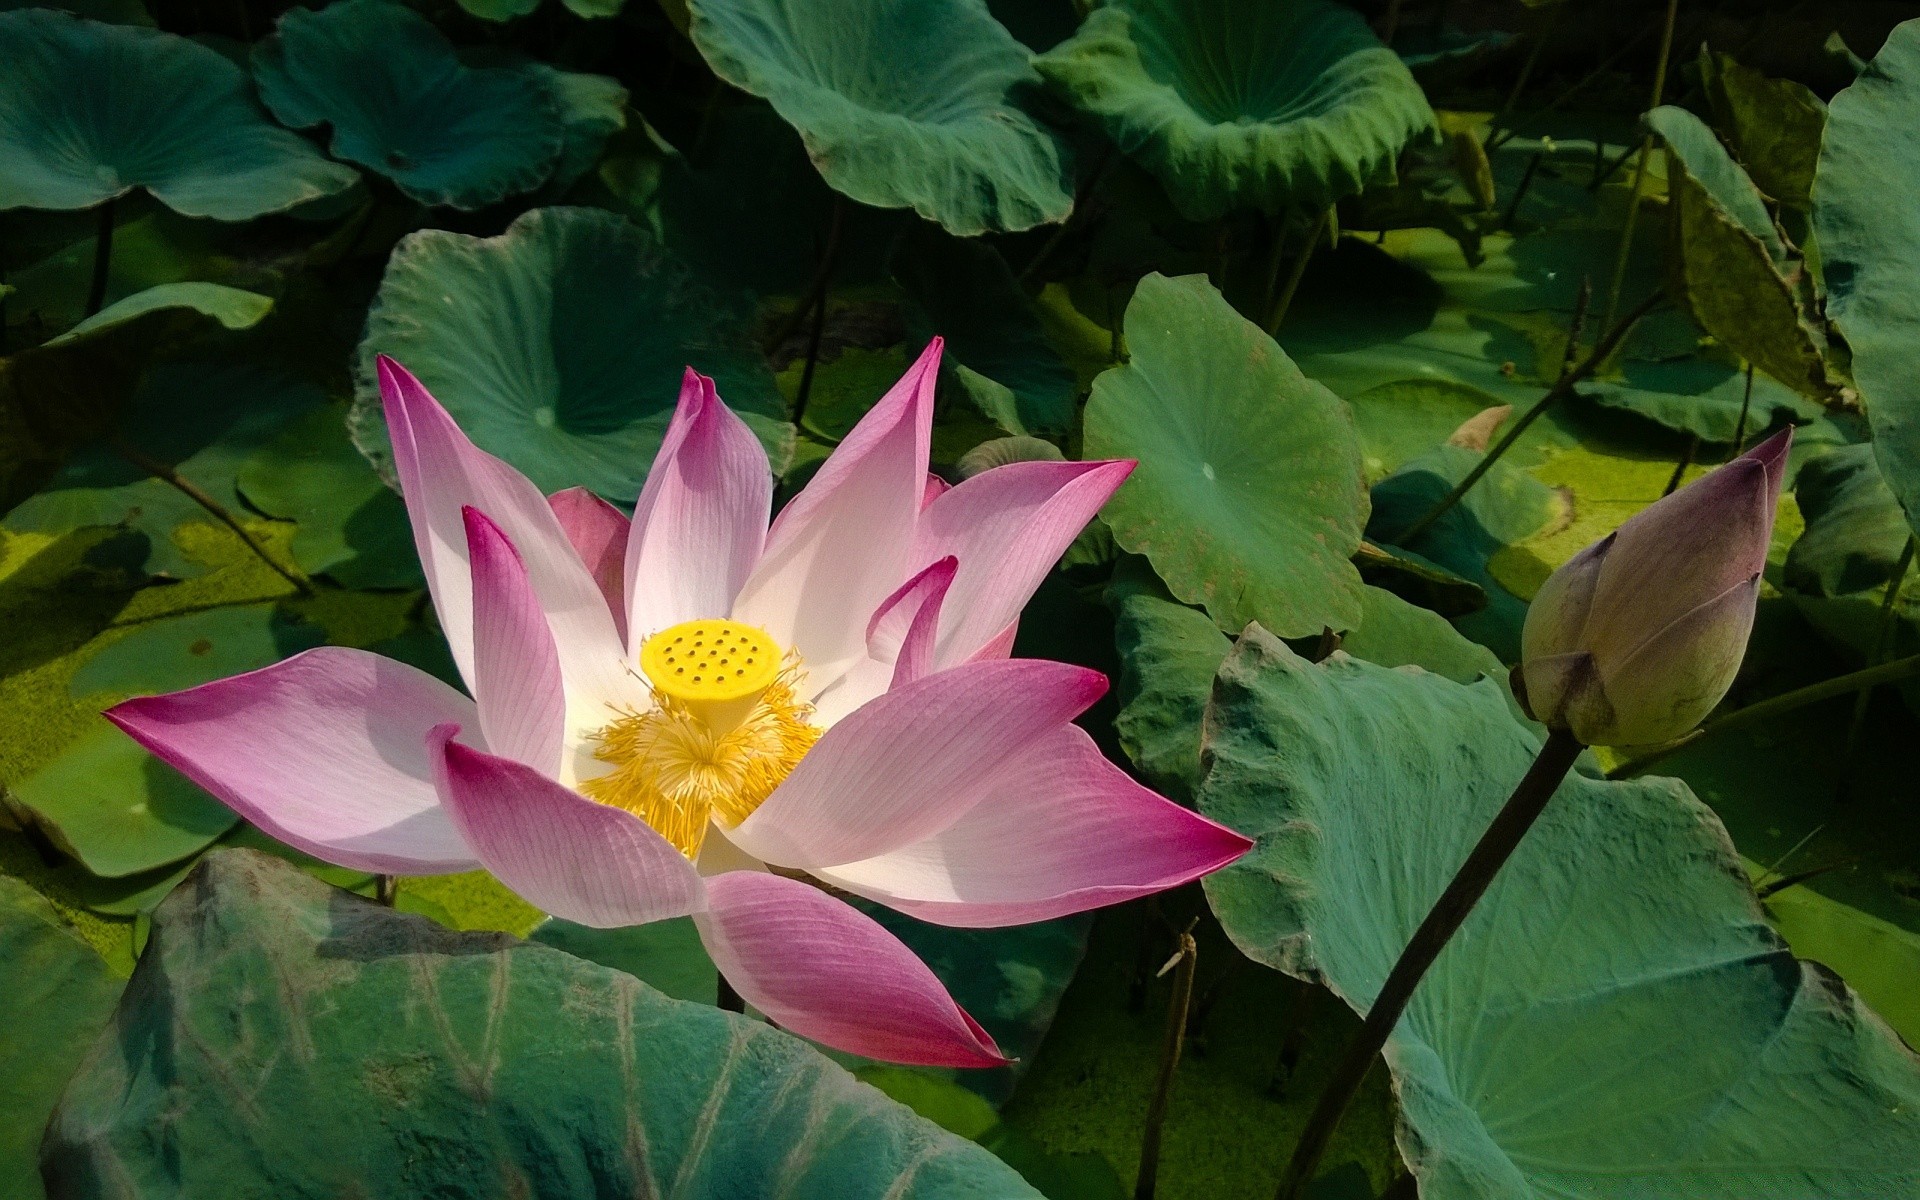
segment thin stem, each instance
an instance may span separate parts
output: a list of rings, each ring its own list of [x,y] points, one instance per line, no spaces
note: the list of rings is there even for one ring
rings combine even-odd
[[[1555,7],[1533,40],[1523,66],[1502,105],[1490,124],[1496,127],[1514,111],[1533,75],[1544,50],[1558,29],[1569,7],[1563,4]],[[1491,144],[1493,135],[1488,137]]]
[[[813,319],[805,364],[794,404],[792,420],[796,426],[801,425],[809,398],[824,334],[828,288],[839,251],[846,210],[845,200],[836,192],[827,234],[812,291]]]
[[[83,319],[96,315],[104,306],[110,268],[114,231],[116,200],[108,199],[99,206],[97,212],[98,220],[91,279]]]
[[[1517,215],[1519,207],[1526,195],[1545,156],[1545,150],[1534,152],[1515,191],[1500,219],[1500,229],[1510,229]]]
[[[384,907],[394,908],[397,900],[398,877],[387,874],[378,874],[374,876],[376,902]]]
[[[1275,301],[1266,321],[1266,332],[1271,336],[1277,335],[1300,285],[1309,262],[1318,244],[1326,232],[1332,217],[1333,209],[1329,207],[1321,212],[1311,231],[1307,242],[1295,260],[1283,290]]]
[[[1868,667],[1876,666],[1884,661],[1891,645],[1898,599],[1916,552],[1916,538],[1911,534],[1903,546],[1885,591],[1878,618],[1875,642]],[[1848,727],[1836,786],[1838,798],[1844,800],[1849,794],[1852,770],[1863,737],[1874,688],[1868,687],[1858,691]]]
[[[1163,1127],[1169,1109],[1172,1086],[1184,1043],[1197,959],[1197,945],[1190,927],[1179,934],[1177,953],[1160,971],[1176,970],[1170,998],[1159,1070],[1146,1118],[1134,1193],[1135,1200],[1152,1200],[1156,1193],[1159,1159]]]
[[[1685,473],[1692,464],[1700,446],[1700,437],[1692,434],[1682,455],[1678,461],[1662,493],[1663,498],[1676,492],[1683,481]]]
[[[1657,763],[1709,736],[1748,726],[1813,703],[1860,690],[1920,677],[1920,653],[1863,669],[1787,692],[1745,707],[1702,725],[1684,736],[1619,765],[1607,772],[1608,779],[1634,778],[1644,773]]]
[[[1593,374],[1639,320],[1656,306],[1663,296],[1655,291],[1611,328],[1590,353],[1570,371],[1565,371],[1545,395],[1513,424],[1506,433],[1445,496],[1393,540],[1400,546],[1409,546],[1428,530],[1474,486],[1524,433],[1528,427],[1553,405],[1571,393],[1577,385]]]
[[[717,979],[716,1007],[724,1011],[744,1014],[745,1010],[744,1000],[722,973]]]
[[[1754,373],[1754,365],[1750,360],[1745,367],[1745,380],[1742,404],[1736,427],[1733,453],[1736,457],[1744,452],[1753,391]]]
[[[310,582],[292,573],[272,558],[265,549],[240,523],[236,517],[213,497],[169,465],[148,455],[123,441],[115,439],[111,447],[123,459],[179,491],[230,529],[254,555],[303,595],[311,596],[315,592]]]
[[[1275,1196],[1277,1200],[1298,1200],[1312,1177],[1340,1119],[1399,1020],[1421,980],[1537,820],[1584,748],[1570,733],[1550,731],[1535,760],[1411,938],[1366,1014],[1362,1029],[1350,1045],[1308,1120]]]
[[[1637,164],[1631,196],[1608,297],[1607,317],[1604,323],[1610,325],[1618,308],[1630,257],[1635,229],[1648,175],[1648,165],[1655,140],[1650,130],[1642,139],[1640,157]],[[1668,0],[1648,111],[1661,106],[1672,46],[1679,0]]]
[[[1634,49],[1653,30],[1649,27],[1643,27],[1582,78],[1565,89],[1553,99],[1534,111],[1538,114],[1553,113],[1574,96],[1608,73],[1623,57]],[[1502,130],[1489,140],[1487,147],[1489,153],[1516,136],[1510,127]]]

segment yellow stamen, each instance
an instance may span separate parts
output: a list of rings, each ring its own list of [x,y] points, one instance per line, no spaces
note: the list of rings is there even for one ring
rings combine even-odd
[[[750,815],[790,773],[823,732],[811,724],[812,708],[795,696],[798,665],[781,663],[775,647],[772,676],[745,700],[744,712],[728,725],[711,725],[702,713],[741,707],[739,697],[715,701],[710,673],[702,668],[699,684],[692,684],[691,673],[677,677],[708,692],[689,700],[661,685],[646,658],[655,641],[676,631],[671,629],[643,646],[642,664],[654,686],[655,709],[645,712],[625,712],[597,733],[596,758],[615,767],[609,774],[582,782],[581,790],[592,799],[634,812],[691,859],[697,855],[711,818],[732,826]],[[729,622],[694,623],[743,629]],[[678,645],[692,648],[690,636]],[[751,657],[765,661],[758,649]]]

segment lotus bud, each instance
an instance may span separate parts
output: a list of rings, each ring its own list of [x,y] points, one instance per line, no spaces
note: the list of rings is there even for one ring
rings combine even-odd
[[[1665,742],[1690,732],[1726,694],[1738,672],[1752,626],[1791,440],[1790,428],[1696,482],[1656,502],[1552,573],[1531,604],[1523,631],[1521,662],[1511,678],[1521,705],[1536,719],[1589,745],[1632,745]]]

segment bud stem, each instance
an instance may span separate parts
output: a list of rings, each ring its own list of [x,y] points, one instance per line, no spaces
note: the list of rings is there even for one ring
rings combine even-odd
[[[1609,779],[1633,778],[1644,773],[1654,765],[1711,734],[1744,727],[1819,701],[1861,690],[1920,677],[1920,655],[1913,655],[1783,693],[1736,710],[1718,719],[1706,723],[1685,735],[1615,767],[1606,774]]]
[[[1337,1125],[1424,976],[1543,811],[1584,747],[1566,731],[1551,731],[1529,769],[1408,942],[1366,1015],[1364,1024],[1334,1072],[1305,1127],[1277,1191],[1275,1200],[1300,1200]]]

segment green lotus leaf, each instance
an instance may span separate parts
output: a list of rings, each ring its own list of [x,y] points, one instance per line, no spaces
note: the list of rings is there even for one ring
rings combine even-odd
[[[273,307],[273,299],[249,291],[208,282],[187,281],[154,286],[119,300],[44,343],[43,347],[60,346],[90,338],[153,313],[183,311],[206,318],[229,330],[247,329],[258,323]]]
[[[1129,760],[1155,788],[1188,804],[1201,778],[1201,725],[1214,677],[1233,645],[1202,611],[1176,602],[1138,558],[1125,560],[1105,592],[1105,602],[1114,615],[1115,642],[1122,666],[1116,690],[1122,707],[1114,720],[1115,733]],[[1347,634],[1341,646],[1354,656],[1391,667],[1412,664],[1463,683],[1505,672],[1500,660],[1484,647],[1468,640],[1441,617],[1374,586],[1363,592],[1363,615],[1359,628]]]
[[[143,750],[118,729],[101,718],[46,766],[23,779],[8,781],[12,797],[28,809],[53,842],[69,852],[94,875],[115,878],[148,872],[200,853],[239,821],[234,813]]]
[[[1795,477],[1794,496],[1806,526],[1788,553],[1784,569],[1787,583],[1815,595],[1832,598],[1886,585],[1911,534],[1897,500],[1878,471],[1871,445],[1842,447],[1807,462]]]
[[[1442,566],[1412,552],[1363,542],[1353,561],[1364,582],[1446,618],[1462,616],[1481,611],[1489,605],[1488,595],[1483,587]]]
[[[991,1154],[924,1121],[782,1032],[709,1006],[670,999],[622,973],[498,933],[453,932],[338,891],[279,860],[245,850],[213,853],[154,915],[154,935],[112,1023],[61,1100],[43,1145],[42,1169],[55,1195],[96,1198],[129,1188],[144,1196],[496,1195],[501,1186],[531,1197],[673,1195],[689,1200],[782,1196],[798,1200],[951,1200],[1038,1196]]]
[[[554,947],[569,954],[629,974],[670,997],[710,1005],[716,1003],[719,976],[690,916],[633,926],[607,929],[584,926],[558,918],[545,919],[530,933],[529,940]]]
[[[353,169],[327,160],[302,139],[272,123],[253,96],[244,72],[213,49],[178,36],[144,28],[97,23],[39,8],[0,14],[0,151],[0,208],[82,209],[143,188],[168,207],[186,215],[240,222],[343,191],[358,179]]]
[[[0,1126],[0,1189],[17,1200],[41,1200],[45,1195],[37,1164],[41,1132],[69,1078],[110,1016],[124,985],[95,951],[64,925],[49,902],[22,881],[0,874],[0,962],[6,962],[9,985],[0,992],[0,1020],[8,1034],[0,1044],[0,1110],[8,1117]]]
[[[1407,379],[1373,386],[1347,398],[1355,419],[1364,455],[1368,479],[1375,482],[1443,443],[1464,424],[1502,403],[1497,398],[1471,385],[1443,379]]]
[[[1920,399],[1911,385],[1920,375],[1920,211],[1909,199],[1920,192],[1920,161],[1911,152],[1910,131],[1920,126],[1920,19],[1897,25],[1872,63],[1855,82],[1833,98],[1814,187],[1813,224],[1827,296],[1826,313],[1850,347],[1853,378],[1870,420],[1881,471],[1906,511],[1910,526],[1920,530]]]
[[[1627,411],[1660,425],[1716,445],[1731,445],[1742,432],[1741,410],[1746,409],[1744,432],[1747,445],[1754,445],[1779,425],[1806,423],[1820,417],[1825,410],[1766,373],[1755,371],[1749,397],[1745,375],[1735,356],[1713,345],[1706,345],[1679,358],[1653,360],[1627,359],[1619,363],[1620,377],[1590,382],[1576,395],[1607,408]]]
[[[221,366],[185,362],[168,364],[152,371],[123,409],[117,422],[117,442],[168,466],[231,512],[245,513],[235,479],[248,459],[324,398],[315,386],[277,371],[243,365]],[[58,534],[91,525],[121,525],[144,535],[149,546],[144,566],[153,574],[185,579],[205,573],[207,566],[187,556],[172,536],[180,524],[216,520],[192,498],[158,479],[103,440],[103,427],[86,429],[87,444],[64,463],[37,491],[0,519],[4,529]],[[75,357],[96,358],[100,353],[96,340],[76,343]],[[74,384],[84,389],[86,376]]]
[[[982,0],[834,0],[828,3],[790,4],[775,0],[692,0],[691,38],[714,71],[729,83],[766,99],[802,136],[810,158],[831,187],[856,201],[881,208],[909,208],[964,237],[992,230],[1016,231],[1067,218],[1073,203],[1063,149],[1054,135],[1019,105],[1018,90],[1037,81],[1025,49],[991,16]]]
[[[1698,62],[1717,128],[1721,130],[1759,189],[1788,207],[1808,211],[1827,114],[1826,105],[1806,86],[1792,80],[1771,78],[1734,60],[1730,55],[1710,52],[1703,44]]]
[[[406,194],[424,204],[476,209],[539,187],[553,172],[567,139],[556,94],[539,72],[506,67],[470,68],[461,63],[452,46],[426,18],[391,0],[340,0],[320,10],[291,9],[254,51],[253,68],[263,100],[280,120],[296,129],[331,126],[333,154],[389,177]]]
[[[745,306],[703,287],[646,232],[609,211],[548,207],[527,212],[495,239],[427,229],[405,238],[391,257],[360,346],[354,431],[356,444],[381,465],[389,459],[375,373],[376,355],[388,354],[414,372],[478,445],[513,464],[547,492],[582,485],[609,499],[630,502],[637,496],[676,402],[682,373],[688,364],[715,378],[722,398],[756,428],[779,471],[791,456],[792,436],[773,377],[746,332]]]
[[[347,589],[424,587],[424,580],[404,503],[352,444],[341,409],[327,404],[310,410],[240,465],[234,482],[251,506],[270,516],[296,522],[289,549],[297,565],[309,576],[325,574]]]
[[[1385,1053],[1401,1099],[1402,1146],[1426,1200],[1506,1200],[1638,1196],[1878,1200],[1920,1188],[1920,1061],[1825,968],[1797,961],[1767,924],[1719,822],[1677,779],[1610,783],[1572,774],[1415,994]],[[1238,946],[1260,961],[1328,986],[1363,1012],[1415,928],[1534,756],[1538,737],[1508,716],[1500,680],[1464,686],[1425,672],[1385,669],[1340,655],[1316,667],[1258,629],[1243,638],[1215,681],[1201,810],[1258,840],[1250,855],[1204,881],[1209,901]]]
[[[1402,59],[1379,42],[1357,11],[1323,0],[1117,0],[1094,11],[1073,38],[1036,60],[1038,69],[1103,125],[1120,148],[1149,167],[1187,218],[1206,221],[1240,209],[1318,211],[1390,174],[1402,149],[1434,128],[1434,115]]]
[[[58,0],[49,4],[43,0],[0,0],[0,12],[31,8],[58,10],[89,19],[108,23],[152,27],[156,23],[142,0]]]
[[[1304,376],[1272,339],[1236,313],[1201,275],[1170,279],[1155,273],[1140,281],[1124,320],[1131,361],[1098,377],[1085,412],[1084,451],[1087,458],[1134,458],[1140,465],[1102,512],[1120,546],[1146,556],[1177,598],[1203,606],[1219,627],[1233,633],[1256,619],[1292,637],[1355,628],[1361,615],[1361,580],[1351,562],[1368,513],[1361,452],[1348,407],[1324,387]]]
[[[1758,189],[1698,116],[1675,106],[1662,106],[1647,115],[1648,126],[1663,139],[1679,169],[1672,188],[1674,252],[1668,257],[1672,289],[1703,327],[1728,347],[1783,384],[1813,398],[1829,397],[1836,390],[1827,377],[1823,347],[1783,272],[1794,268],[1787,249]]]

